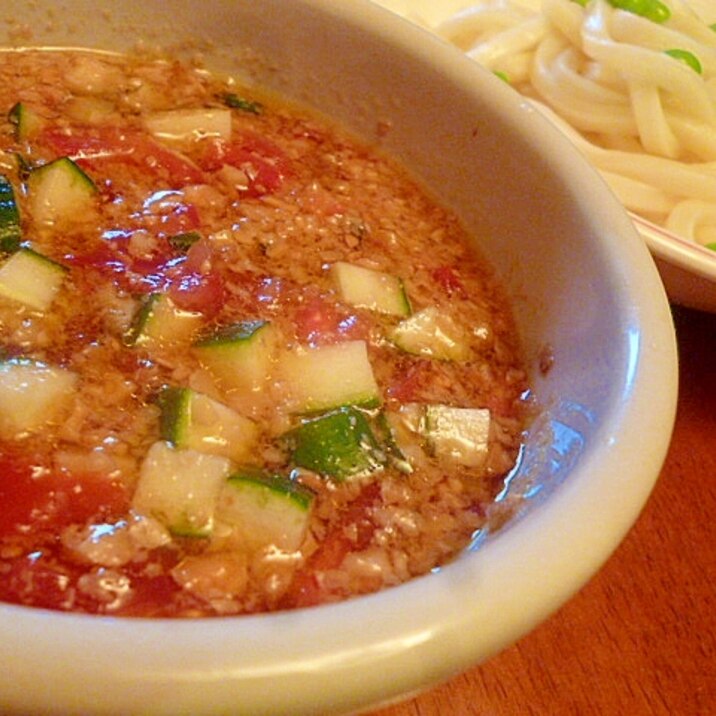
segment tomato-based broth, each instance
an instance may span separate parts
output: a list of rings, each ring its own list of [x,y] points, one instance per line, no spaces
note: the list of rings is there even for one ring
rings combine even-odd
[[[321,604],[396,585],[442,565],[470,543],[517,458],[525,424],[527,382],[509,309],[489,270],[477,259],[459,222],[384,156],[311,114],[244,90],[233,81],[175,61],[74,52],[24,51],[0,55],[0,468],[0,601],[54,609],[128,616],[210,616],[260,612]]]

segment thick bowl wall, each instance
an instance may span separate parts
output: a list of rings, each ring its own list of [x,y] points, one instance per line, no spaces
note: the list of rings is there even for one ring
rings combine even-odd
[[[312,105],[398,156],[442,201],[452,206],[475,233],[477,247],[493,264],[511,293],[537,397],[544,410],[531,436],[514,490],[529,489],[524,509],[511,524],[441,571],[392,590],[333,606],[258,617],[189,621],[133,621],[60,614],[0,605],[0,711],[26,713],[302,714],[351,712],[423,689],[496,653],[554,611],[601,566],[636,518],[657,476],[669,440],[676,395],[676,363],[672,324],[663,290],[647,252],[621,207],[566,141],[505,85],[435,38],[365,2],[323,0],[247,0],[205,2],[146,0],[142,3],[38,2],[12,9],[16,21],[34,29],[30,45],[94,46],[110,50],[130,50],[136,41],[206,53],[210,66],[230,70]],[[543,376],[536,368],[546,349],[554,355],[554,367]]]

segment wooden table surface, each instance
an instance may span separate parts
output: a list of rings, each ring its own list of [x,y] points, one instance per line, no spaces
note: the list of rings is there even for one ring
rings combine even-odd
[[[716,715],[716,315],[673,308],[680,353],[680,394],[674,434],[660,479],[640,519],[604,568],[581,592],[539,628],[494,659],[413,700],[376,712],[371,716],[559,716],[566,715],[591,716],[699,716]]]

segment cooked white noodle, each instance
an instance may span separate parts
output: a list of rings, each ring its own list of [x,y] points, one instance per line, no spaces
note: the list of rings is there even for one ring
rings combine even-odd
[[[706,245],[716,241],[716,32],[698,18],[682,0],[661,0],[672,12],[663,24],[612,6],[608,0],[589,0],[584,7],[572,0],[542,0],[541,12],[534,12],[508,0],[481,0],[453,16],[436,28],[439,33],[489,69],[506,75],[513,86],[533,100],[536,106],[566,132],[578,148],[600,171],[627,208],[695,242]],[[682,59],[667,54],[666,50],[686,51],[702,65],[700,73]]]

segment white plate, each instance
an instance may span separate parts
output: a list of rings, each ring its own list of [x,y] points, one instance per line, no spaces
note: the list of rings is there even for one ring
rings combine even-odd
[[[716,313],[716,254],[639,217],[633,217],[637,228],[655,260],[670,300],[681,305],[705,311]],[[427,28],[432,28],[459,10],[471,6],[470,0],[443,0],[439,3],[432,0],[373,0],[379,4]],[[710,24],[716,22],[716,2],[712,0],[689,0],[689,5]],[[511,0],[534,10],[539,7],[540,0]]]

